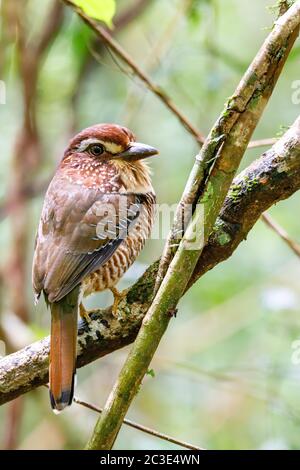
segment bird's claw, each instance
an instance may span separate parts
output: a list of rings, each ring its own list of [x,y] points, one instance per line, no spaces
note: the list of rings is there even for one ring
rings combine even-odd
[[[79,308],[80,317],[85,320],[87,324],[88,324],[92,321],[90,315],[90,314],[85,308],[82,303],[80,303]]]
[[[118,311],[119,303],[126,297],[128,290],[129,289],[126,289],[120,292],[114,287],[111,287],[110,289],[113,294],[114,298],[114,300],[112,308],[112,314],[116,319],[118,316]]]

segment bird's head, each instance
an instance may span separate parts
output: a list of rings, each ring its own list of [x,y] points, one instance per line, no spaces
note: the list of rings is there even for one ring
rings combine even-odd
[[[65,157],[73,154],[87,156],[94,160],[103,161],[120,161],[131,164],[157,154],[159,152],[152,146],[136,142],[134,134],[127,128],[114,124],[99,124],[85,129],[76,135],[71,141],[65,153]]]
[[[137,142],[133,133],[127,128],[114,124],[99,124],[85,129],[79,133],[71,140],[69,145],[65,152],[63,160],[65,163],[75,160],[78,170],[87,168],[91,171],[96,170],[101,166],[107,164],[121,174],[124,181],[131,182],[139,185],[146,185],[150,184],[150,173],[148,167],[144,160],[159,153],[153,146]]]

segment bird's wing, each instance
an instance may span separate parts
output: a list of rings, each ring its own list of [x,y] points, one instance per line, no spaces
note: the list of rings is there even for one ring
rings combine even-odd
[[[33,283],[37,296],[43,290],[51,303],[58,301],[66,295],[88,275],[100,267],[110,258],[126,236],[136,221],[141,211],[141,206],[139,196],[132,194],[124,196],[116,193],[104,194],[97,189],[93,190],[67,182],[62,186],[61,182],[54,179],[49,188],[45,200],[36,241],[33,269]]]

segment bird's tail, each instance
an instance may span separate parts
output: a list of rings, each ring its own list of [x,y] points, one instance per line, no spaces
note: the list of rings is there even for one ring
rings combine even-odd
[[[51,312],[51,330],[50,353],[49,379],[50,385],[50,398],[52,409],[57,412],[61,411],[72,403],[74,391],[74,384],[76,369],[77,322],[79,289],[75,288],[72,292],[59,301],[50,304]]]

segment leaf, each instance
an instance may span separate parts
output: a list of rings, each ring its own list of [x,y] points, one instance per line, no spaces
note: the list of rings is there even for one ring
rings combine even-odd
[[[112,27],[112,19],[115,13],[116,7],[115,0],[72,0],[74,4],[81,8],[88,16],[97,20],[103,21],[105,23],[110,27]]]
[[[153,379],[155,377],[155,373],[153,369],[148,369],[150,370],[147,370],[146,374],[152,377]]]

